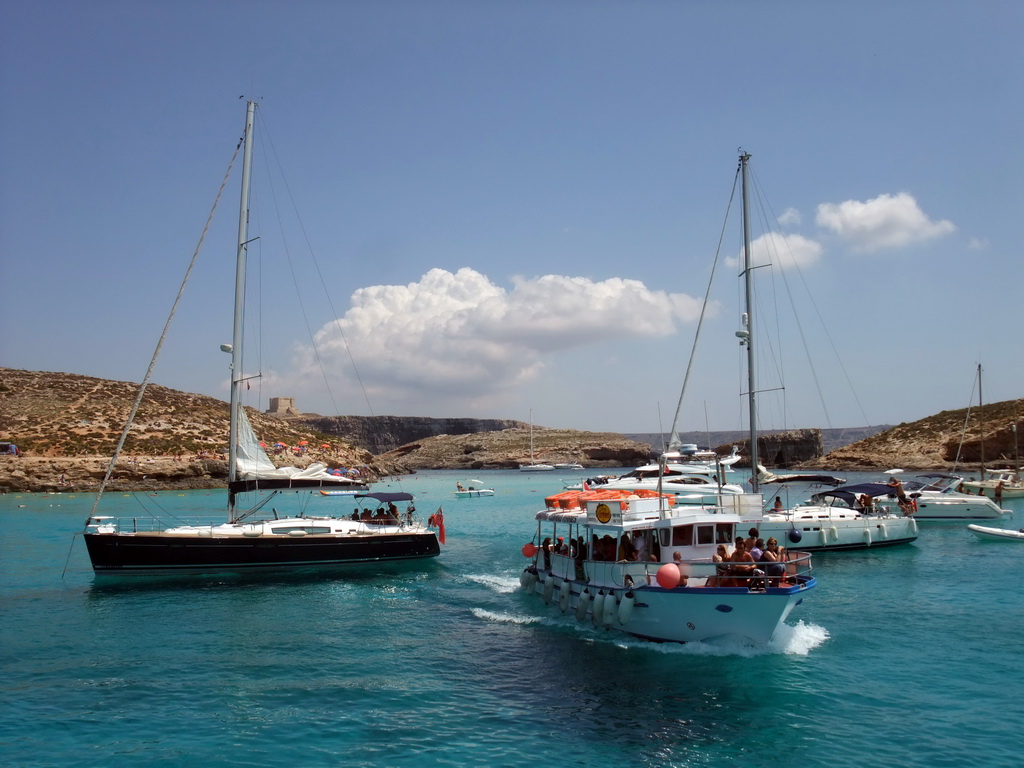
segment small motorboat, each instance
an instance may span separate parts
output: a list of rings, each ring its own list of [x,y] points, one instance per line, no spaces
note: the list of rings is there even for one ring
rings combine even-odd
[[[1024,529],[1016,530],[988,527],[972,524],[966,527],[980,539],[985,540],[1014,540],[1024,542]]]
[[[454,493],[456,498],[472,498],[488,496],[495,496],[494,489],[482,487],[485,483],[481,480],[472,479],[467,481],[457,483],[457,489]]]

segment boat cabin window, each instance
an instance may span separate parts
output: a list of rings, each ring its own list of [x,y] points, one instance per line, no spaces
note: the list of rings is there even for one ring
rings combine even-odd
[[[715,543],[720,544],[732,544],[734,541],[734,534],[735,528],[733,524],[719,523],[716,526],[716,539]]]
[[[671,529],[661,529],[660,536],[662,546],[691,546],[693,539],[693,531],[694,527],[692,524],[672,527]]]
[[[699,545],[704,544],[713,544],[715,540],[715,524],[697,525],[697,537],[695,543]]]
[[[309,526],[297,525],[295,526],[276,527],[272,529],[272,533],[277,534],[288,534],[294,531],[302,531],[309,534],[327,534],[332,532],[330,526]]]

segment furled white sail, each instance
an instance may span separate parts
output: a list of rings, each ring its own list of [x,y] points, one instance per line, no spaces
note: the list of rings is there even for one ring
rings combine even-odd
[[[295,480],[322,480],[342,484],[358,484],[355,480],[329,473],[328,467],[321,463],[314,463],[304,468],[284,466],[276,467],[262,447],[248,419],[244,408],[239,408],[236,466],[238,480],[290,479]]]

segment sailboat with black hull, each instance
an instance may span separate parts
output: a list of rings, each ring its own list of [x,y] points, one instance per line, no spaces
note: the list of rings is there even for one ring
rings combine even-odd
[[[331,472],[320,463],[304,468],[276,467],[259,444],[242,406],[240,389],[246,385],[242,370],[243,322],[246,250],[248,242],[248,200],[256,103],[247,101],[236,266],[233,340],[222,348],[231,353],[230,434],[227,520],[189,522],[168,527],[157,518],[123,520],[95,513],[144,392],[155,358],[138,392],[136,402],[85,525],[84,536],[93,569],[97,574],[243,572],[271,569],[320,568],[433,558],[440,554],[439,538],[444,539],[443,523],[437,521],[439,533],[417,521],[410,493],[371,493],[364,484]],[[282,517],[270,503],[284,491],[355,490],[354,499],[365,511],[348,517],[300,514]],[[240,495],[253,493],[261,497],[256,505],[245,510],[238,504]],[[408,503],[403,511],[397,503]]]

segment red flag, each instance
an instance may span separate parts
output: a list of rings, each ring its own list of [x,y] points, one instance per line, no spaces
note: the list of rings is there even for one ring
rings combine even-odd
[[[438,528],[438,539],[441,544],[446,544],[446,535],[442,508],[440,506],[433,517]]]

